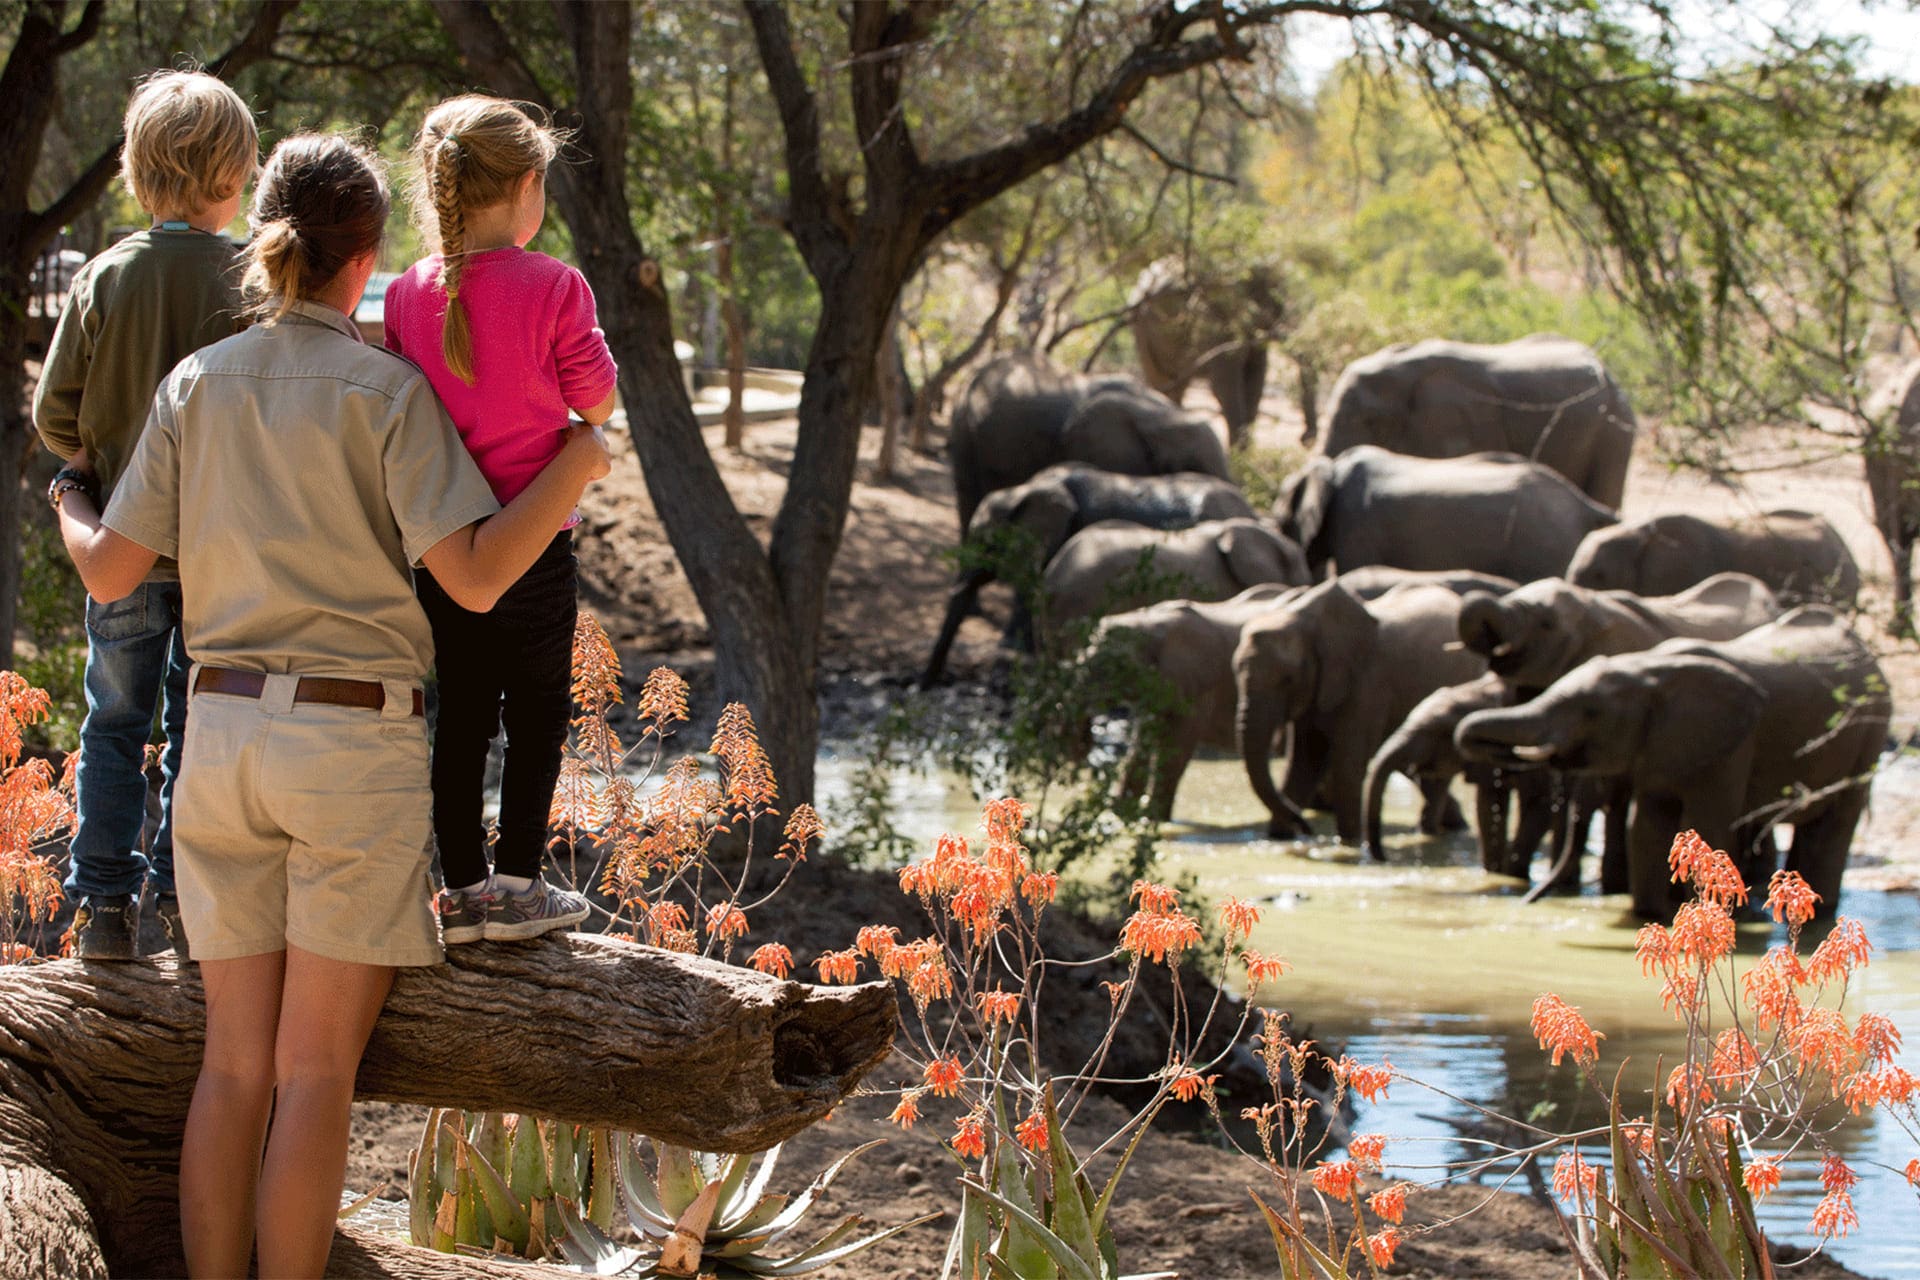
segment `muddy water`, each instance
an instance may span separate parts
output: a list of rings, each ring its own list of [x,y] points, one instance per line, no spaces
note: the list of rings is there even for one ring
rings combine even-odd
[[[1397,1083],[1385,1103],[1365,1110],[1358,1129],[1391,1134],[1396,1176],[1430,1180],[1484,1150],[1481,1107],[1563,1129],[1605,1124],[1604,1109],[1570,1066],[1552,1069],[1527,1032],[1530,1004],[1543,990],[1558,993],[1606,1035],[1601,1064],[1606,1077],[1630,1057],[1629,1080],[1652,1081],[1658,1057],[1671,1066],[1683,1042],[1634,959],[1635,922],[1621,897],[1559,897],[1525,905],[1519,885],[1478,871],[1470,837],[1424,839],[1411,834],[1414,793],[1397,780],[1388,798],[1388,865],[1364,863],[1355,850],[1326,842],[1280,842],[1263,839],[1264,815],[1235,760],[1200,760],[1187,773],[1161,847],[1167,875],[1190,872],[1210,897],[1238,896],[1261,904],[1264,916],[1251,946],[1287,957],[1296,967],[1272,992],[1314,1036],[1343,1041],[1362,1060],[1386,1059],[1433,1090]],[[1920,1073],[1920,900],[1908,889],[1917,852],[1889,846],[1911,828],[1887,817],[1920,808],[1920,766],[1908,762],[1891,769],[1876,790],[1875,823],[1864,833],[1840,911],[1863,921],[1877,951],[1848,998],[1850,1015],[1870,1007],[1891,1017],[1908,1035],[1901,1064]],[[1920,1278],[1920,1204],[1897,1172],[1920,1148],[1891,1118],[1874,1116],[1849,1124],[1836,1141],[1862,1179],[1854,1198],[1864,1230],[1831,1246],[1836,1257],[1867,1275]],[[973,831],[978,807],[959,779],[901,771],[891,781],[897,823],[923,847],[940,831]],[[1760,1207],[1775,1238],[1813,1244],[1807,1225],[1821,1190],[1803,1161],[1800,1180],[1786,1183]],[[819,764],[819,791],[831,826],[854,762],[828,754]],[[1742,928],[1741,953],[1756,957],[1777,938],[1767,926]],[[1494,1171],[1481,1179],[1492,1187],[1506,1176]]]

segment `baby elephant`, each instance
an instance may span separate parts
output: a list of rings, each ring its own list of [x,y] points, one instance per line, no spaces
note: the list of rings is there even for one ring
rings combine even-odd
[[[1578,547],[1566,577],[1576,585],[1601,590],[1629,590],[1648,597],[1675,594],[1717,573],[1738,572],[1757,578],[1788,603],[1820,602],[1851,610],[1861,581],[1857,564],[1837,530],[1824,517],[1804,511],[1782,509],[1716,523],[1690,514],[1669,513],[1628,522],[1590,533]]]
[[[1583,777],[1626,779],[1633,794],[1626,869],[1635,910],[1645,917],[1668,918],[1675,908],[1667,854],[1675,833],[1691,828],[1741,862],[1750,892],[1765,892],[1775,824],[1791,823],[1793,831],[1787,862],[1820,896],[1822,914],[1833,912],[1854,832],[1892,711],[1885,676],[1871,653],[1829,608],[1805,605],[1768,624],[1729,641],[1674,640],[1646,652],[1594,658],[1568,673],[1533,701],[1513,708],[1472,713],[1461,722],[1455,740],[1466,757],[1502,765],[1524,760]]]
[[[1091,619],[1169,599],[1219,601],[1260,583],[1305,584],[1309,578],[1299,547],[1261,520],[1241,518],[1203,523],[1185,530],[1159,531],[1121,522],[1099,522],[1073,535],[1046,567],[1042,585],[1043,633],[1049,644],[1058,645],[1076,620]]]

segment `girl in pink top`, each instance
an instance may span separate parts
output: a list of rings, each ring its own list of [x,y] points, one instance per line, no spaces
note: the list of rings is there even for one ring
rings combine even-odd
[[[598,426],[612,412],[616,367],[596,321],[593,295],[578,270],[524,247],[544,221],[546,169],[559,145],[553,133],[504,100],[470,94],[441,103],[427,116],[415,145],[417,222],[442,248],[390,284],[385,300],[386,344],[422,367],[476,463],[503,505],[527,486],[562,449],[571,412]],[[435,830],[445,888],[435,902],[445,943],[527,938],[580,922],[590,910],[584,896],[546,884],[541,875],[549,810],[568,730],[576,579],[571,533],[577,514],[555,536],[549,548],[488,614],[470,612],[456,603],[423,567],[416,586],[434,633],[439,696],[431,768]],[[485,765],[490,742],[504,723],[507,738],[497,840],[489,869],[482,809]]]

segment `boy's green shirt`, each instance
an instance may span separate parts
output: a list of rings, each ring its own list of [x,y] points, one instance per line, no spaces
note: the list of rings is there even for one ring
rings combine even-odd
[[[240,250],[227,238],[194,230],[174,231],[154,229],[131,234],[94,258],[77,273],[53,337],[34,396],[32,418],[46,447],[65,458],[84,445],[106,496],[122,474],[146,422],[155,391],[179,360],[240,330]],[[171,562],[164,562],[153,577],[173,577]]]

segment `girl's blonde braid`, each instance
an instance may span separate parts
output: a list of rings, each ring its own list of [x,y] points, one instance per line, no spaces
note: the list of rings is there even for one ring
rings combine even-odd
[[[437,220],[443,260],[439,279],[447,300],[443,339],[443,359],[449,370],[469,385],[474,381],[471,333],[466,311],[458,296],[464,265],[464,209],[461,197],[462,149],[457,139],[445,135],[430,152],[428,183]]]

